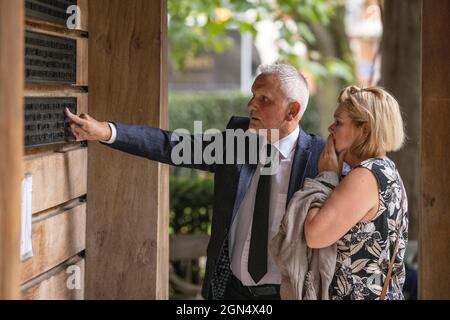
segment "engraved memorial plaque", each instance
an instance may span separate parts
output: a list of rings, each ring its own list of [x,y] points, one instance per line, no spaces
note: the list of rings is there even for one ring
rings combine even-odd
[[[70,130],[70,122],[64,112],[64,108],[68,107],[75,115],[77,111],[77,98],[41,98],[29,97],[25,99],[25,147],[32,147],[67,142],[75,140]]]
[[[77,5],[77,0],[25,0],[25,5],[26,15],[30,17],[37,18],[65,26],[66,22],[70,15],[71,14],[67,14],[67,8],[73,5]]]
[[[76,56],[77,48],[75,40],[33,32],[26,32],[25,70],[26,81],[31,82],[55,82],[76,84]]]

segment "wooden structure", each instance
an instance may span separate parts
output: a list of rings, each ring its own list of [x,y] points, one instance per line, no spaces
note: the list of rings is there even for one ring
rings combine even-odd
[[[0,0],[0,132],[3,141],[0,161],[0,298],[45,299],[168,299],[168,170],[157,164],[111,150],[97,143],[83,143],[71,142],[24,148],[24,98],[76,98],[77,113],[89,113],[100,119],[144,124],[162,127],[167,126],[166,57],[166,2],[141,0],[78,0],[81,22],[76,30],[70,29],[64,24],[40,14],[30,14],[30,8],[47,11],[47,3],[37,0]],[[32,177],[32,237],[33,257],[20,262],[19,254],[21,181],[26,174]],[[25,67],[30,64],[38,75],[52,67],[67,68],[67,58],[57,50],[68,47],[46,41],[55,35],[60,40],[71,39],[75,45],[76,76],[72,81],[30,81],[28,68],[24,79]],[[44,42],[29,42],[30,32],[43,38]],[[24,57],[25,46],[27,54],[32,53],[39,56],[33,63]],[[58,0],[51,4],[70,4],[72,0]],[[48,74],[56,78],[62,75],[57,72]],[[38,52],[46,45],[47,53]]]
[[[450,216],[447,211],[450,206],[450,197],[448,193],[448,186],[450,179],[449,161],[450,157],[450,151],[448,147],[448,136],[450,113],[450,63],[449,59],[450,51],[450,20],[447,15],[450,10],[450,0],[423,0],[422,33],[422,104],[421,127],[421,185],[419,235],[419,298],[426,299],[450,299]]]
[[[112,299],[119,298],[166,299],[168,295],[169,258],[168,223],[168,167],[111,150],[96,143],[66,143],[24,149],[24,97],[60,97],[77,99],[78,113],[87,112],[100,119],[145,124],[162,127],[167,125],[166,31],[167,0],[77,0],[81,11],[81,23],[78,30],[70,30],[63,25],[25,15],[25,0],[0,0],[0,135],[2,139],[0,154],[0,299]],[[420,147],[419,248],[419,275],[420,297],[424,299],[450,299],[450,255],[450,217],[447,212],[450,204],[447,188],[450,173],[448,169],[449,150],[446,145],[450,105],[449,20],[446,15],[450,10],[450,0],[425,0],[422,11],[422,94]],[[24,35],[27,31],[75,40],[76,46],[76,77],[72,84],[25,81]],[[32,233],[33,257],[20,262],[19,255],[21,182],[26,173],[33,177],[32,210],[33,216]],[[79,276],[78,286],[70,286],[73,275]]]
[[[87,299],[131,298],[148,299],[163,299],[168,297],[168,261],[169,257],[168,218],[168,168],[145,159],[140,159],[108,149],[98,144],[91,144],[89,152],[88,185],[88,199],[86,279]],[[163,127],[167,126],[166,33],[166,1],[129,0],[97,0],[89,2],[90,27],[90,85],[89,102],[91,113],[95,118]],[[104,159],[109,159],[106,166]]]
[[[24,68],[23,64],[24,58],[23,54],[24,48],[23,39],[24,35],[23,16],[24,9],[23,4],[19,1],[0,0],[0,135],[2,139],[0,154],[0,298],[13,299],[18,297],[19,267],[19,245],[20,201],[20,189],[22,176],[23,140],[23,114],[22,109]]]

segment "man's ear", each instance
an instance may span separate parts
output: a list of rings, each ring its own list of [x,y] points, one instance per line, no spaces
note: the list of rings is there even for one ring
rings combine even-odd
[[[288,109],[287,117],[289,121],[293,120],[293,119],[297,118],[300,113],[301,109],[300,103],[299,103],[296,101],[289,103],[288,107],[287,111]]]

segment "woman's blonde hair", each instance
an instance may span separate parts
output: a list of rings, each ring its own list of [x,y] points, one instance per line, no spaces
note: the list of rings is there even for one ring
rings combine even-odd
[[[361,89],[355,86],[349,86],[340,93],[338,100],[339,104],[344,104],[347,108],[350,117],[356,125],[363,128],[361,137],[355,141],[350,150],[355,155],[360,158],[370,158],[384,152],[390,152],[399,150],[403,145],[405,138],[404,126],[399,105],[395,98],[381,87],[373,87]]]

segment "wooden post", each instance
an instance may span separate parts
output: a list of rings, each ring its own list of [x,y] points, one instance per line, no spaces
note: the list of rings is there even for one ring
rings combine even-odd
[[[420,71],[421,59],[421,16],[422,0],[409,0],[407,1],[384,1],[383,21],[382,60],[382,85],[394,95],[398,101],[404,115],[403,119],[405,123],[407,139],[403,148],[398,152],[388,154],[394,161],[401,175],[408,196],[409,234],[409,240],[418,240],[418,223],[420,175],[418,173],[420,169],[420,130],[421,76]]]
[[[24,70],[24,2],[20,0],[0,0],[0,135],[1,139],[0,160],[0,299],[18,299],[19,287],[19,275],[20,267],[19,260],[20,248],[19,244],[20,228],[20,208],[23,150],[24,135],[23,130],[23,104]]]
[[[450,65],[449,61],[450,49],[450,40],[449,36],[450,22],[448,15],[450,11],[450,0],[425,0],[423,5],[422,56],[422,115],[421,152],[421,190],[420,209],[421,207],[419,230],[420,234],[419,253],[419,297],[423,299],[450,299],[450,254],[450,216],[448,212],[450,205],[450,197],[448,193],[450,177],[449,164],[450,154],[448,133],[450,114]]]
[[[115,151],[96,142],[89,145],[86,259],[86,299],[168,299],[168,171],[162,165]],[[98,119],[163,127],[167,126],[166,31],[167,15],[166,0],[157,1],[139,0],[89,0],[89,102],[91,115]]]

